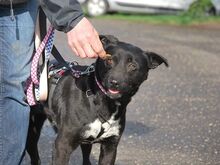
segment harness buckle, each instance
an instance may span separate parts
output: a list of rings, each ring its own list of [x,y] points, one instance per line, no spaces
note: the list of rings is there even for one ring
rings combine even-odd
[[[95,69],[94,65],[91,65],[87,67],[86,70],[81,72],[81,75],[87,74],[88,75],[93,72],[95,71]]]

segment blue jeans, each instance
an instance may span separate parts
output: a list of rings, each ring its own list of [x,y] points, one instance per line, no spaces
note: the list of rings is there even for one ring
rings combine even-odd
[[[10,16],[10,9],[5,7],[0,7],[0,165],[17,165],[21,163],[23,156],[25,147],[28,128],[29,118],[29,113],[30,109],[28,105],[25,101],[24,83],[30,74],[30,64],[32,57],[34,46],[34,33],[37,11],[37,0],[30,0],[28,4],[19,6],[14,8],[15,18],[13,22]]]

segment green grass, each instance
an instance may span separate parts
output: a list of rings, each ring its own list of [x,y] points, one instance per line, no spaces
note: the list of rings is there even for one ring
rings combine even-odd
[[[102,16],[96,17],[99,19],[111,19],[122,20],[131,21],[148,23],[153,24],[161,24],[178,25],[190,25],[208,23],[220,23],[220,16],[212,16],[206,17],[194,18],[189,16],[183,15],[153,15],[135,14],[126,14],[119,13],[115,14],[107,14]]]

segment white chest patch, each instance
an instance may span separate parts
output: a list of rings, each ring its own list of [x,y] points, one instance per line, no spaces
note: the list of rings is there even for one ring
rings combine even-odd
[[[83,137],[86,139],[90,137],[97,139],[97,136],[98,138],[99,139],[104,139],[113,136],[119,136],[120,125],[119,124],[120,120],[114,120],[116,113],[114,113],[108,121],[102,124],[100,120],[98,119],[97,119],[93,122],[89,124],[88,125],[89,129],[87,129],[84,133]],[[98,136],[102,129],[104,129],[104,130],[103,134],[99,137]]]

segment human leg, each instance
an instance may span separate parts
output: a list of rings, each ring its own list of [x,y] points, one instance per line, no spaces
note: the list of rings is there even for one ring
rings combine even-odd
[[[30,63],[32,56],[34,47],[33,42],[34,31],[37,9],[37,5],[35,0],[31,0],[27,5],[23,5],[18,7],[19,8],[14,8],[15,19],[13,21],[10,16],[10,10],[4,7],[0,7],[1,12],[0,13],[0,164],[7,165],[16,165],[20,163],[22,158],[23,153],[25,148],[28,126],[29,120],[29,107],[25,101],[25,95],[23,91],[24,83],[30,74]]]

